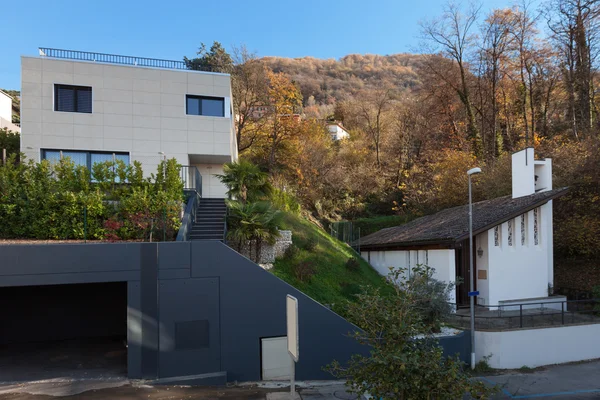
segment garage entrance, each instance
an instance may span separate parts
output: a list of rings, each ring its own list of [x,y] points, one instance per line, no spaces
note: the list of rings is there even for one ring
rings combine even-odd
[[[0,288],[0,382],[32,381],[46,379],[65,378],[69,379],[127,377],[127,282],[113,282],[109,283],[97,283],[9,287]]]

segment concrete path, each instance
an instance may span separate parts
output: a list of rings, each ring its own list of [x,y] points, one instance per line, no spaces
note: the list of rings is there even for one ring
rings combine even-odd
[[[496,399],[541,399],[545,398],[568,399],[600,399],[600,361],[582,363],[566,364],[537,369],[531,372],[514,371],[507,373],[479,378],[489,384],[499,385],[502,390]]]

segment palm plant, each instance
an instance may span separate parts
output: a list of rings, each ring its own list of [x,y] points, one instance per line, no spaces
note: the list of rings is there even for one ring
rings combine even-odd
[[[251,258],[252,252],[252,246],[254,246],[254,261],[258,263],[260,258],[261,251],[263,243],[274,244],[279,236],[278,226],[281,218],[281,213],[277,210],[267,201],[262,201],[251,203],[242,203],[241,201],[227,200],[227,205],[229,209],[229,216],[228,220],[230,227],[228,231],[227,238],[229,242],[237,245],[237,250],[241,252],[244,244],[250,243],[249,253]]]
[[[271,195],[273,188],[269,181],[269,177],[267,173],[261,171],[258,166],[248,161],[240,160],[239,161],[225,164],[223,168],[224,173],[221,175],[216,175],[219,179],[228,189],[227,193],[230,198],[235,198],[244,204],[267,198]]]

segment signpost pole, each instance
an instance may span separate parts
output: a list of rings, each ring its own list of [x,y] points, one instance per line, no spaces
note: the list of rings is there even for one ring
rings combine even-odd
[[[290,356],[291,364],[290,381],[291,379],[290,390],[290,395],[292,400],[294,399],[295,393],[295,362],[293,358],[293,357]]]
[[[294,297],[287,294],[286,301],[287,347],[291,362],[290,377],[290,399],[295,400],[295,364],[299,358],[299,336],[298,313],[298,300]]]

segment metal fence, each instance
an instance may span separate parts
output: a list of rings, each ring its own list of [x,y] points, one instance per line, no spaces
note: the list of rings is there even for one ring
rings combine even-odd
[[[360,253],[360,240],[361,234],[360,227],[355,227],[352,221],[342,221],[338,222],[332,222],[330,225],[330,235],[341,241],[346,243]]]
[[[477,305],[475,311],[475,330],[481,330],[499,331],[513,329],[547,327],[580,324],[600,323],[600,299],[586,299],[584,300],[570,300],[550,302],[530,303],[485,306]],[[458,308],[455,313],[450,316],[448,323],[459,328],[470,329],[470,317],[469,308]]]
[[[184,186],[184,190],[189,191],[195,191],[202,198],[202,176],[196,166],[192,166],[182,165],[180,168],[180,176]]]
[[[102,63],[127,65],[168,69],[187,70],[188,68],[184,61],[157,59],[141,57],[119,55],[71,50],[48,48],[40,48],[39,49],[40,56],[54,58],[88,61]]]

